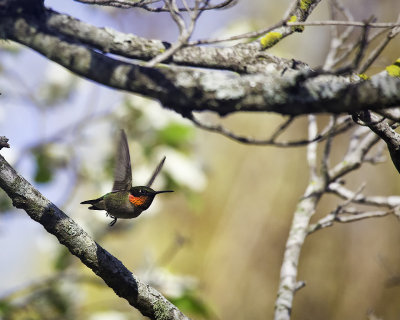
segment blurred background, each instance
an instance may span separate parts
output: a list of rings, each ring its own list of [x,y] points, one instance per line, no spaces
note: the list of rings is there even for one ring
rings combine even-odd
[[[3,40],[0,51],[0,134],[9,137],[11,148],[2,150],[1,154],[42,193],[81,225],[97,242],[123,262],[127,268],[163,293],[193,319],[267,319],[272,318],[284,248],[295,207],[307,184],[308,174],[304,147],[286,149],[242,145],[215,134],[201,131],[171,111],[163,109],[156,101],[106,88],[77,77],[29,49]],[[369,313],[385,319],[398,319],[400,315],[400,225],[394,216],[347,224],[338,224],[307,237],[301,256],[298,279],[306,281],[307,286],[296,294],[292,315],[294,319],[366,319]],[[141,315],[120,298],[24,212],[13,208],[5,193],[0,189],[0,315],[5,319],[142,319]],[[79,204],[83,200],[95,198],[111,190],[114,156],[120,127],[126,130],[130,146],[134,184],[144,184],[163,155],[168,156],[162,173],[156,180],[155,189],[172,188],[174,193],[157,197],[151,207],[137,219],[121,220],[111,229],[104,212],[94,212]],[[168,14],[158,14],[135,10],[106,9],[67,1],[48,0],[45,5],[100,27],[106,26],[145,37],[173,42],[179,33]],[[194,35],[194,39],[236,34],[266,27],[280,20],[291,1],[241,1],[231,9],[203,13]],[[321,66],[328,51],[329,27],[307,27],[303,33],[292,35],[269,51],[275,55],[302,60],[314,67]],[[400,194],[398,173],[390,161],[378,166],[366,166],[351,176],[353,186],[367,182],[366,193],[382,195]],[[236,132],[266,138],[284,118],[271,114],[241,114],[222,119],[225,125]],[[379,22],[395,22],[400,11],[399,0],[343,1],[358,21],[375,15]],[[398,58],[400,50],[398,37],[386,48],[369,73],[378,72]],[[323,199],[313,222],[334,209],[337,199],[328,197]],[[298,122],[285,137],[306,137],[306,120]],[[329,19],[327,3],[322,2],[309,20]],[[347,136],[334,140],[334,153],[340,159],[347,146]]]

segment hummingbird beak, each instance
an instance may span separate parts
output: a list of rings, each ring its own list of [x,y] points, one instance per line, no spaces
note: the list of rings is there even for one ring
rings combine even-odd
[[[171,192],[175,192],[171,190],[165,190],[163,191],[155,191],[155,194],[166,193]]]

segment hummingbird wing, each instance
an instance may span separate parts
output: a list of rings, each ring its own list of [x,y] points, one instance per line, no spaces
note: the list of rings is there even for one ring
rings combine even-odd
[[[162,168],[166,158],[165,155],[159,164],[156,168],[151,177],[146,186],[148,187],[152,187],[151,186],[155,179],[157,175],[158,175]]]
[[[121,135],[116,157],[114,175],[114,182],[113,186],[112,191],[125,191],[130,189],[132,185],[132,176],[130,156],[128,144],[126,135],[124,131],[125,130],[121,130]]]

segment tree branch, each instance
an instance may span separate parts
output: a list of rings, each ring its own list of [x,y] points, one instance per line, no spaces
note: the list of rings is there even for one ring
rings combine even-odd
[[[317,224],[310,226],[310,220],[316,210],[317,205],[323,194],[329,191],[328,186],[337,182],[343,176],[360,167],[366,160],[366,156],[373,146],[379,141],[379,137],[362,127],[356,129],[349,142],[349,147],[344,159],[331,169],[329,167],[328,158],[330,151],[330,141],[328,140],[323,153],[320,168],[318,168],[318,151],[316,142],[310,143],[307,147],[307,156],[309,171],[309,182],[306,190],[303,196],[300,200],[295,211],[286,246],[280,274],[280,280],[277,299],[275,305],[275,320],[289,320],[295,292],[296,292],[296,281],[300,253],[308,234],[326,226],[330,226],[335,221],[346,222],[363,219],[375,216],[382,216],[392,213],[396,214],[397,210],[393,208],[386,212],[363,213],[357,216],[345,217],[341,215],[338,219],[338,214],[344,206],[354,201],[361,201],[358,193],[351,193],[344,205],[340,206],[332,213],[323,219]],[[311,115],[309,118],[309,140],[312,140],[318,133],[315,117]],[[386,203],[393,203],[399,199],[388,199]],[[373,197],[374,202],[382,201]],[[333,123],[337,120],[332,119]],[[368,201],[373,200],[369,197]]]
[[[116,258],[98,244],[82,229],[69,217],[41,194],[11,167],[5,159],[0,155],[0,186],[7,194],[11,199],[15,207],[25,210],[30,217],[41,224],[50,233],[57,237],[60,243],[67,247],[70,252],[77,257],[109,286],[120,297],[126,299],[129,303],[140,311],[144,315],[154,319],[177,319],[182,320],[188,318],[184,315],[172,304],[156,290],[142,282],[133,274]]]
[[[58,13],[51,10],[46,10],[45,23],[50,29],[59,34],[78,43],[80,42],[105,53],[111,53],[128,58],[149,61],[170,48],[171,44],[160,40],[143,38],[132,34],[123,33],[108,27],[100,28],[89,24],[67,15]],[[172,55],[169,61],[178,65],[189,65],[194,67],[213,68],[224,69],[242,73],[259,72],[268,68],[269,64],[279,65],[283,71],[284,68],[291,68],[292,64],[290,60],[279,58],[265,52],[261,53],[255,48],[243,47],[210,47],[190,46],[179,50]]]
[[[384,141],[387,145],[392,161],[396,168],[400,174],[400,135],[392,129],[388,122],[384,121],[384,119],[380,118],[368,111],[357,113],[358,118]]]
[[[386,211],[367,211],[369,212],[352,211],[348,212],[342,209],[340,212],[333,212],[322,218],[316,223],[309,226],[308,230],[308,234],[310,234],[321,229],[333,226],[334,222],[344,223],[348,223],[362,220],[371,218],[384,217],[393,214],[398,215],[398,208],[394,208]]]
[[[200,121],[192,114],[189,118],[196,126],[204,130],[217,133],[238,142],[245,144],[261,146],[272,146],[284,148],[305,146],[313,142],[321,142],[329,138],[345,132],[355,124],[350,122],[350,118],[346,117],[342,118],[338,125],[328,126],[314,137],[313,140],[305,139],[281,141],[277,140],[282,133],[292,124],[295,119],[294,117],[290,117],[276,128],[273,134],[268,139],[256,139],[254,138],[236,134],[234,132],[230,131],[221,125],[213,125],[204,123]]]
[[[328,187],[327,191],[335,194],[343,199],[349,200],[353,203],[361,204],[366,205],[371,205],[381,207],[393,207],[400,206],[400,196],[391,196],[387,197],[383,196],[367,196],[360,193],[355,193],[345,187],[339,183],[333,181]]]
[[[316,151],[317,143],[313,142],[308,145],[307,152],[307,158],[310,170],[310,180],[304,195],[299,202],[295,211],[292,223],[286,244],[284,256],[280,273],[280,278],[278,294],[275,304],[275,311],[274,320],[289,320],[293,303],[293,299],[297,288],[297,276],[299,259],[301,250],[307,235],[308,226],[311,218],[315,212],[316,207],[325,188],[324,180],[316,175]],[[314,116],[309,117],[309,140],[313,139],[317,133],[317,126]]]
[[[0,151],[3,148],[8,148],[10,147],[8,143],[9,139],[4,136],[0,136]]]
[[[309,77],[313,73],[295,70],[297,64],[287,69],[271,62],[265,72],[241,75],[236,73],[215,72],[173,66],[154,68],[146,68],[133,63],[126,63],[102,54],[82,44],[54,33],[43,20],[30,16],[7,15],[2,17],[0,24],[6,38],[19,42],[35,50],[77,74],[107,86],[140,94],[159,100],[163,105],[185,116],[194,111],[213,111],[220,115],[226,115],[231,113],[252,111],[261,112],[274,112],[291,115],[326,112],[339,113],[369,109],[373,110],[390,107],[400,104],[400,78],[390,76],[385,70],[366,81],[335,75],[321,75]]]
[[[76,1],[87,4],[107,6],[120,8],[124,9],[133,8],[140,8],[152,12],[167,12],[168,10],[165,4],[161,6],[154,6],[164,1],[160,0],[142,0],[138,1],[126,0],[76,0]],[[231,6],[235,4],[238,0],[224,0],[219,3],[213,4],[209,4],[202,6],[201,10],[208,10],[223,9]],[[181,11],[188,11],[194,9],[183,6],[183,7],[178,9]]]

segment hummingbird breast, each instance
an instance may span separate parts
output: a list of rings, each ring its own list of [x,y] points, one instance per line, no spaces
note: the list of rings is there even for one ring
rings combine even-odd
[[[136,205],[130,201],[130,193],[127,191],[120,191],[114,192],[108,194],[104,197],[106,210],[109,214],[116,218],[126,218],[124,219],[134,218],[140,215],[143,209]]]
[[[142,209],[142,210],[146,210],[151,204],[154,198],[154,197],[149,196],[147,195],[139,196],[135,196],[131,194],[129,194],[129,201],[136,207],[138,207]]]

